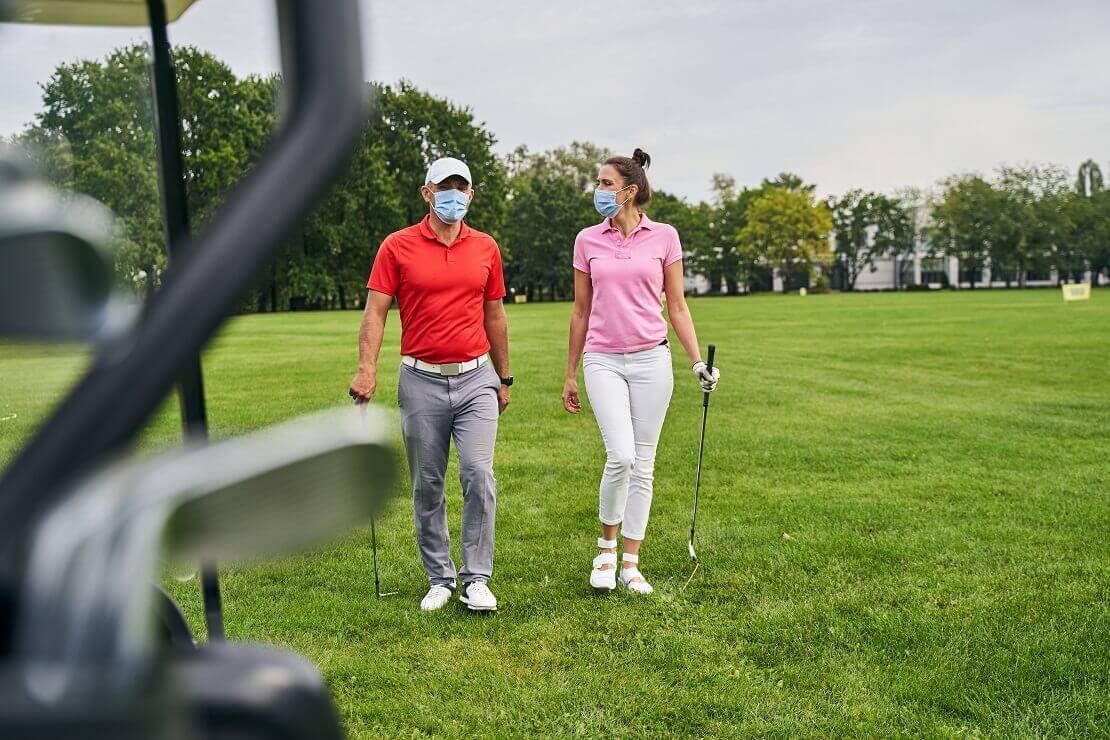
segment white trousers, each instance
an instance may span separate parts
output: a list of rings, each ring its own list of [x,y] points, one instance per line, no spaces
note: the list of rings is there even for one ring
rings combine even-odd
[[[669,346],[664,345],[634,353],[584,353],[583,365],[586,390],[603,438],[607,457],[600,484],[599,519],[606,525],[622,524],[622,537],[639,540],[644,538],[652,499],[654,466],[657,444],[672,393],[674,380]]]

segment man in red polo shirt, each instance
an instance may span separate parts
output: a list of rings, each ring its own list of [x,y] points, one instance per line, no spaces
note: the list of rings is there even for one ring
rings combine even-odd
[[[454,438],[463,490],[461,601],[474,611],[495,611],[497,603],[486,582],[492,577],[496,492],[492,463],[499,415],[509,405],[512,380],[509,365],[507,324],[502,300],[506,293],[499,249],[493,238],[462,223],[474,195],[470,170],[460,159],[441,158],[430,166],[421,192],[431,211],[420,223],[387,236],[378,251],[368,282],[369,293],[359,336],[359,369],[348,390],[357,403],[369,403],[376,389],[376,368],[388,310],[395,297],[400,311],[402,364],[399,370],[398,399],[412,483],[417,542],[431,587],[420,605],[427,612],[444,607],[456,589],[456,568],[451,558],[444,488],[450,442]]]

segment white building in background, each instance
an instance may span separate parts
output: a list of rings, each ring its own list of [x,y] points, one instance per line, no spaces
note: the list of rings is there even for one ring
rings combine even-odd
[[[939,289],[948,287],[971,288],[973,277],[975,288],[994,288],[1017,287],[1023,283],[1016,274],[1005,276],[988,265],[974,274],[961,268],[957,257],[930,255],[929,245],[922,235],[929,216],[928,207],[923,204],[912,208],[917,242],[913,254],[900,257],[884,257],[874,260],[872,269],[865,267],[858,276],[854,287],[855,291],[903,290],[909,288]],[[1057,285],[1057,274],[1054,269],[1041,272],[1027,271],[1024,282],[1025,287],[1051,287]],[[704,294],[710,292],[711,285],[705,274],[688,275],[684,278],[686,291],[691,294]],[[1089,270],[1084,273],[1083,281],[1096,285],[1110,284],[1110,275],[1092,274]],[[847,290],[847,277],[837,275],[834,267],[829,283],[832,290]],[[783,282],[776,269],[772,277],[770,288],[776,292],[783,291]],[[835,242],[830,236],[830,246],[835,250]]]

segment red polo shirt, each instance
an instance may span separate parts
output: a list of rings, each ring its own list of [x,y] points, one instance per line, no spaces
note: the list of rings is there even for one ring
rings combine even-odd
[[[396,297],[402,325],[401,353],[435,364],[460,362],[476,358],[489,351],[490,345],[484,328],[484,302],[502,299],[506,294],[500,252],[493,237],[462,224],[458,237],[452,245],[446,246],[436,239],[426,217],[420,223],[392,234],[383,241],[376,256],[368,282],[368,289]]]

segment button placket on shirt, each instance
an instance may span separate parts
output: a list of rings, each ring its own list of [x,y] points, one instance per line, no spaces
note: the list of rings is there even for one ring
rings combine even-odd
[[[612,228],[612,238],[616,248],[616,259],[631,259],[630,242],[638,229],[630,233],[626,239],[622,237],[619,229]]]

